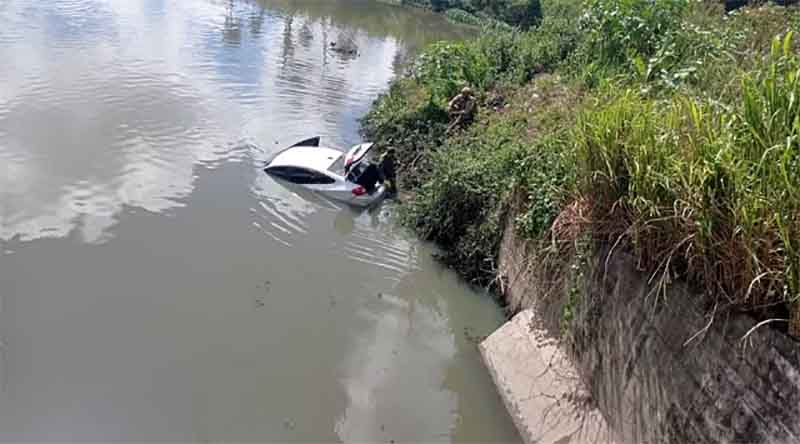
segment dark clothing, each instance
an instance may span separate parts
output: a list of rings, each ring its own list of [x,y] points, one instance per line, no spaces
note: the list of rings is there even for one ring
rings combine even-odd
[[[396,192],[396,173],[394,159],[393,155],[389,154],[384,154],[381,158],[379,168],[381,176],[381,180],[386,187],[387,191],[390,195],[394,195]]]
[[[357,184],[362,186],[366,189],[368,193],[372,193],[375,189],[377,183],[380,179],[380,174],[379,170],[377,166],[371,163],[369,163],[364,170],[359,176],[356,181]]]
[[[394,180],[396,176],[395,166],[393,157],[388,155],[384,155],[381,159],[379,167],[381,171],[383,178],[390,180]]]

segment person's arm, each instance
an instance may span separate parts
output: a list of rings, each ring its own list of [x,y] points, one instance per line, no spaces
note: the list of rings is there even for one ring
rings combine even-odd
[[[456,105],[458,101],[459,97],[457,96],[456,96],[449,102],[447,108],[448,112],[453,112]]]

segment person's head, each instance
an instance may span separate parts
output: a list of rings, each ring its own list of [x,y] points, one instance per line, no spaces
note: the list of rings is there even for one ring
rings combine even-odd
[[[385,151],[385,156],[389,157],[393,157],[395,154],[395,149],[392,147],[388,147]]]
[[[469,87],[465,87],[461,90],[461,94],[465,96],[472,96],[473,94],[473,92],[471,88]]]

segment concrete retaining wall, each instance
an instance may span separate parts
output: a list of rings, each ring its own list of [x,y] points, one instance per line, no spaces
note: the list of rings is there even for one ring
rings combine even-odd
[[[603,419],[596,410],[586,407],[582,402],[585,398],[577,373],[569,360],[553,340],[547,340],[546,333],[538,328],[534,312],[529,309],[521,312],[481,343],[480,348],[481,354],[508,410],[526,444],[572,444],[608,442],[610,437]]]
[[[758,328],[744,341],[741,340],[756,323],[747,316],[718,312],[711,323],[707,308],[697,305],[703,299],[679,283],[673,283],[665,293],[654,292],[646,276],[637,271],[631,258],[623,254],[607,255],[607,251],[596,251],[591,254],[578,287],[575,316],[570,328],[569,355],[594,403],[621,441],[640,443],[735,443],[800,443],[800,345],[785,335],[770,328]],[[509,229],[504,237],[500,258],[500,267],[510,304],[518,309],[531,308],[545,331],[557,333],[567,294],[541,301],[542,276],[532,272],[537,264],[531,264],[524,244]],[[520,352],[517,366],[541,365],[537,358]],[[522,414],[534,416],[527,422],[536,424],[539,419],[534,412]],[[507,348],[506,354],[513,362],[514,348]],[[502,391],[511,385],[500,381]]]
[[[800,345],[782,333],[768,327],[755,330],[743,341],[755,322],[745,315],[722,314],[720,309],[712,320],[707,309],[698,305],[702,298],[682,285],[672,283],[664,294],[653,290],[645,276],[636,271],[633,259],[620,253],[607,258],[605,251],[596,253],[588,265],[588,272],[574,324],[575,334],[573,355],[582,375],[610,424],[624,436],[637,442],[752,443],[800,443]]]

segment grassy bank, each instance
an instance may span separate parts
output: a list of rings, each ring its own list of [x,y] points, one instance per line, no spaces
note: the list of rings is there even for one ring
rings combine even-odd
[[[705,291],[710,306],[749,311],[762,318],[799,316],[800,282],[800,57],[795,49],[800,15],[795,9],[769,5],[746,8],[727,15],[719,4],[684,0],[550,0],[542,3],[543,17],[531,30],[491,31],[471,42],[433,44],[417,61],[407,76],[397,80],[363,120],[364,136],[398,150],[402,186],[415,195],[404,204],[405,221],[425,237],[445,246],[447,261],[478,284],[492,283],[503,222],[510,213],[515,217],[517,230],[549,251],[567,248],[577,235],[636,253],[641,267],[663,284],[682,279]],[[477,90],[481,109],[473,126],[447,135],[446,102],[465,84]]]
[[[421,7],[445,14],[448,19],[457,23],[481,27],[486,26],[503,29],[507,31],[514,27],[526,29],[536,25],[541,20],[541,9],[539,0],[378,0],[400,4]]]

